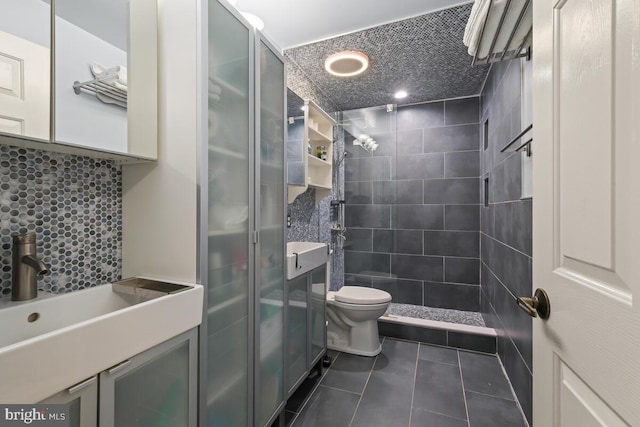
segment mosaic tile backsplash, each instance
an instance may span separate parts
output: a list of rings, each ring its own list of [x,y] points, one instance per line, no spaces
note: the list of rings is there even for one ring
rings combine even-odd
[[[122,208],[121,191],[121,167],[112,161],[6,146],[2,145],[0,151],[0,293],[4,297],[11,292],[12,236],[33,231],[37,236],[37,256],[50,268],[50,273],[38,279],[38,288],[52,293],[63,293],[91,287],[120,279],[121,275]]]

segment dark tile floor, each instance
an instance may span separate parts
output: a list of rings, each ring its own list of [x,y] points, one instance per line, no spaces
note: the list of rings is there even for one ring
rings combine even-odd
[[[334,359],[332,366],[321,377],[309,378],[289,401],[286,414],[287,425],[294,427],[517,427],[528,426],[514,398],[512,390],[496,356],[385,338],[382,353],[375,358],[362,357],[343,353],[333,353]]]

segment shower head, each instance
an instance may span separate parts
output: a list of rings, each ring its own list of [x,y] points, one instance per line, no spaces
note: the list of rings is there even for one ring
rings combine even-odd
[[[337,161],[336,166],[339,166],[344,160],[347,156],[348,154],[349,153],[345,151],[342,155],[340,159]]]

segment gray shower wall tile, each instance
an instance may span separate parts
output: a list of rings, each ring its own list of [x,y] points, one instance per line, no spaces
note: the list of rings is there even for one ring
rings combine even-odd
[[[498,334],[498,354],[512,383],[520,404],[531,423],[531,351],[532,319],[516,307],[515,296],[530,295],[532,286],[531,271],[531,245],[532,233],[531,200],[521,201],[521,153],[500,153],[501,148],[506,144],[528,124],[521,123],[521,87],[532,83],[522,80],[521,61],[494,63],[481,97],[483,121],[489,119],[489,147],[482,155],[483,173],[490,178],[490,206],[481,208],[481,223],[482,233],[481,252],[482,266],[481,270],[482,312],[486,323],[495,328]]]
[[[403,255],[391,254],[391,273],[398,278],[431,281],[443,281],[444,277],[444,260],[442,257],[426,256]]]
[[[480,284],[480,261],[476,258],[466,258],[446,257],[444,261],[445,267],[445,277],[443,281],[451,283],[468,284]]]
[[[419,179],[422,180],[440,178],[445,177],[445,158],[443,153],[428,153],[426,154],[415,154],[407,156],[398,156],[395,169],[394,179],[403,180]]]
[[[375,181],[371,183],[372,185],[372,204],[394,204],[396,201],[396,185],[394,181]]]
[[[369,183],[372,187],[372,204],[423,204],[423,180],[397,180],[395,181],[376,181]]]
[[[389,181],[391,178],[391,158],[389,157],[352,158],[347,157],[344,162],[345,164],[345,182],[354,181]]]
[[[412,229],[435,230],[441,230],[444,226],[444,206],[440,205],[397,205],[392,207],[392,228],[399,229]]]
[[[430,204],[480,204],[479,178],[456,178],[454,179],[438,179],[426,180],[424,183],[424,202]]]
[[[356,205],[365,204],[372,204],[373,197],[372,192],[372,182],[369,181],[363,182],[354,181],[356,182],[344,182],[344,192],[345,202],[348,204],[358,204]]]
[[[480,134],[480,130],[479,125],[475,124],[469,125],[461,125],[424,129],[424,142],[423,149],[424,153],[441,152],[468,151],[477,151],[480,146],[479,142]]]
[[[465,311],[479,311],[480,307],[480,300],[479,296],[480,290],[480,285],[469,285],[433,282],[424,282],[424,306],[446,308]]]
[[[35,232],[37,241],[37,255],[47,266],[50,272],[38,279],[38,288],[53,293],[66,293],[112,282],[121,279],[122,209],[122,190],[121,167],[113,161],[1,145],[0,150],[0,257],[0,296],[9,295],[11,290],[12,240],[14,235]]]
[[[396,180],[395,183],[396,199],[395,203],[400,204],[423,204],[423,180]]]
[[[478,258],[480,249],[479,240],[479,233],[474,231],[424,231],[424,255],[431,255],[461,257],[471,257]]]
[[[396,132],[375,133],[372,133],[371,136],[379,145],[377,149],[372,153],[372,157],[390,157],[395,156],[397,148],[396,141]]]
[[[390,228],[391,222],[391,207],[386,205],[351,205],[349,206],[345,206],[345,219],[346,227],[371,228]]]
[[[421,281],[402,279],[397,279],[398,293],[398,303],[405,304],[423,305],[424,299],[423,282]]]
[[[409,106],[402,106],[398,108],[397,119],[397,129],[400,130],[420,129],[443,126],[445,125],[444,110],[444,102],[440,101],[441,102],[434,102]]]
[[[455,152],[445,153],[444,163],[445,167],[444,178],[450,178],[477,177],[480,175],[480,151],[464,151],[462,152]]]
[[[345,251],[345,274],[355,274],[365,276],[390,276],[390,254],[384,254],[363,252]]]
[[[495,230],[495,212],[494,207],[496,206],[491,204],[488,206],[480,206],[481,232],[489,236],[494,236]]]
[[[411,130],[399,130],[397,133],[397,151],[395,154],[399,156],[403,156],[417,154],[421,154],[423,151],[423,135],[425,131],[422,129],[413,129]]]
[[[388,146],[395,147],[395,153],[387,151],[376,153],[371,157],[363,150],[345,160],[347,228],[365,230],[354,236],[354,242],[346,244],[347,250],[357,249],[374,254],[389,255],[391,260],[389,277],[372,276],[363,269],[362,255],[355,255],[355,261],[360,263],[358,268],[346,267],[345,282],[358,282],[358,278],[369,277],[371,285],[389,291],[397,302],[417,304],[425,304],[423,281],[444,285],[446,259],[453,259],[448,274],[456,283],[446,283],[457,297],[448,299],[452,308],[480,306],[480,292],[472,292],[473,285],[479,285],[480,180],[479,97],[453,101],[446,110],[448,101],[402,107],[398,109],[396,143],[388,142]],[[387,178],[384,171],[374,171],[375,167],[385,169],[387,165],[383,159],[389,159],[392,174]],[[390,224],[386,225],[386,208],[391,211]],[[354,256],[349,254],[345,261],[348,265]],[[425,240],[425,232],[435,231]],[[447,301],[442,290],[440,301]],[[387,138],[386,133],[376,139]]]
[[[356,274],[346,273],[344,276],[344,286],[355,286],[372,287],[372,281],[373,277],[371,276],[360,275]],[[345,253],[346,255],[346,250]]]
[[[392,253],[415,254],[423,255],[423,245],[422,230],[373,230],[373,251],[376,252]]]
[[[499,203],[494,205],[495,219],[495,238],[502,242],[508,243],[512,241],[512,203]]]
[[[449,100],[445,101],[445,125],[450,126],[450,125],[469,124],[478,123],[480,119],[480,112],[479,97],[472,97],[468,98]]]
[[[445,205],[445,230],[452,230],[479,231],[480,227],[480,207],[476,205]]]
[[[346,233],[346,240],[344,243],[344,249],[354,251],[372,251],[373,248],[372,243],[373,230],[371,229],[349,228]]]
[[[512,239],[513,247],[523,252],[529,256],[532,256],[532,200],[523,200],[518,202],[513,203],[512,212]]]

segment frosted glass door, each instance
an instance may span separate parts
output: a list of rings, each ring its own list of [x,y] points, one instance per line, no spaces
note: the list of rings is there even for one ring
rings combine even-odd
[[[94,376],[40,402],[44,404],[64,404],[68,405],[69,415],[69,427],[96,427],[98,424],[98,377]]]
[[[208,227],[206,264],[208,269],[207,290],[206,419],[209,426],[244,427],[250,424],[249,383],[254,381],[249,376],[249,362],[253,363],[250,345],[250,281],[253,258],[250,251],[249,234],[252,217],[251,193],[254,186],[252,160],[253,87],[250,83],[253,79],[252,65],[253,41],[252,31],[232,12],[217,1],[208,2],[208,51],[209,55],[207,91],[208,99]]]
[[[259,210],[256,215],[260,238],[257,252],[256,279],[259,295],[257,319],[259,323],[258,328],[258,365],[256,369],[257,396],[256,419],[258,426],[266,426],[284,400],[284,324],[285,244],[284,240],[285,172],[285,116],[284,103],[285,91],[284,62],[280,55],[258,37],[257,48],[259,52],[257,63],[259,72],[259,104],[258,118],[259,140],[257,157],[260,164],[256,199],[259,203]]]
[[[310,336],[311,342],[311,364],[315,364],[325,348],[326,340],[326,316],[325,311],[326,295],[327,285],[326,287],[327,273],[326,265],[312,271],[311,276],[311,322],[310,326],[311,330]]]
[[[150,349],[101,373],[99,379],[99,414],[101,427],[173,427],[177,426],[196,427],[197,355],[197,333],[194,329]]]
[[[307,321],[308,315],[307,311],[308,301],[308,275],[304,274],[294,279],[288,281],[288,293],[287,297],[288,309],[288,321],[287,330],[288,336],[286,365],[288,370],[288,387],[289,391],[303,378],[307,371],[307,341]]]

